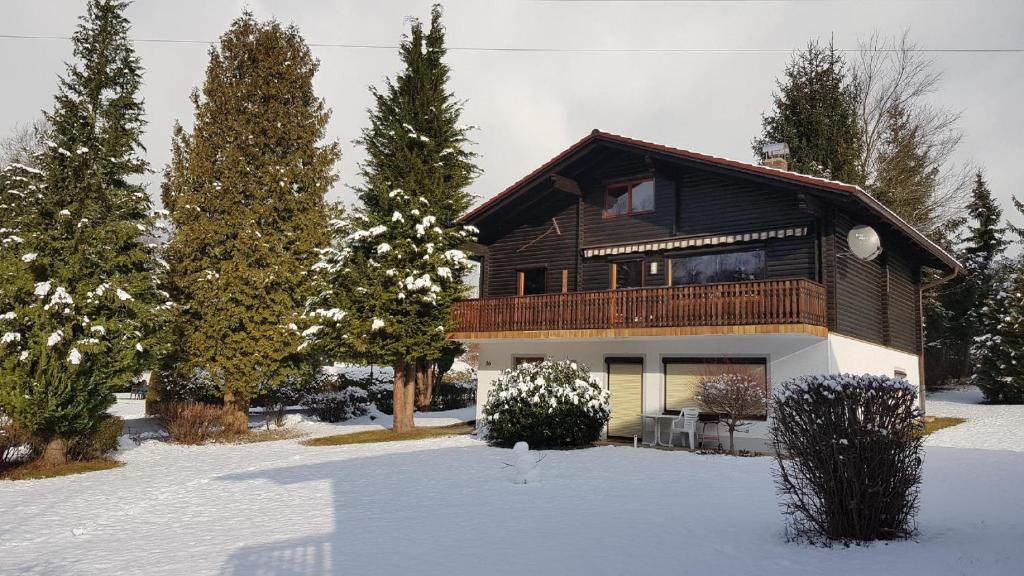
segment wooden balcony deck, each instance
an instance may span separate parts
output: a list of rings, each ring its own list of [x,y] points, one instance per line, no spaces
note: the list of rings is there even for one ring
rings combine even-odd
[[[827,335],[826,287],[810,280],[790,279],[701,285],[567,293],[475,299],[458,302],[452,312],[457,326],[452,338],[464,340],[499,338],[569,338],[710,334],[809,333],[818,336]]]

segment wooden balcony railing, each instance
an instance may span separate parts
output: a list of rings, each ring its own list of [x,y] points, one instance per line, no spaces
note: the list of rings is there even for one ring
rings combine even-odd
[[[519,331],[583,330],[630,328],[651,328],[798,324],[826,326],[826,293],[823,285],[804,279],[791,279],[685,286],[567,293],[475,299],[456,303],[453,313],[457,325],[456,334]]]

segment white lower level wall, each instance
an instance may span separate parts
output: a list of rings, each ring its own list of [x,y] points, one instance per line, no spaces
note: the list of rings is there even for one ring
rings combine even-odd
[[[886,375],[892,377],[898,372],[905,374],[908,381],[916,386],[920,386],[919,356],[837,334],[831,333],[828,337],[829,356],[828,373],[840,373]]]
[[[883,374],[892,376],[896,370],[904,372],[912,383],[920,382],[917,356],[835,334],[822,338],[801,334],[772,334],[767,335],[699,336],[574,340],[537,339],[525,340],[495,340],[479,342],[479,357],[477,419],[482,419],[482,410],[492,383],[502,371],[511,368],[516,357],[545,357],[552,360],[569,359],[586,365],[600,385],[607,387],[606,359],[617,357],[643,358],[644,374],[642,412],[659,413],[664,410],[664,383],[663,360],[667,358],[702,357],[762,357],[767,359],[768,381],[776,384],[796,376],[826,373]],[[766,451],[767,421],[753,421],[745,432],[737,434],[737,449]],[[727,445],[726,431],[723,425],[721,429],[723,445]]]

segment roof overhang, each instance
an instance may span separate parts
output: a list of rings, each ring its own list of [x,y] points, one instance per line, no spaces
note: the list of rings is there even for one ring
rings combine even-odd
[[[474,224],[543,183],[547,192],[553,189],[570,192],[557,171],[598,144],[607,144],[663,157],[762,178],[780,183],[799,186],[811,192],[847,199],[862,207],[895,231],[912,241],[927,253],[932,267],[959,273],[963,273],[963,266],[951,255],[897,215],[859,186],[759,165],[722,158],[603,132],[595,130],[526,176],[463,216],[461,222]]]

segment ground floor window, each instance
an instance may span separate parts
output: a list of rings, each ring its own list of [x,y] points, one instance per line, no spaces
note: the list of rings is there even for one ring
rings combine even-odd
[[[677,413],[686,408],[699,408],[700,404],[697,395],[698,384],[703,379],[725,374],[741,374],[747,376],[764,385],[767,394],[768,390],[767,365],[765,358],[673,358],[664,360],[664,405],[666,412]],[[764,412],[750,416],[764,417],[767,411],[767,405]]]
[[[531,364],[540,363],[544,361],[546,357],[540,356],[515,356],[513,359],[513,367],[517,367],[524,364]]]

